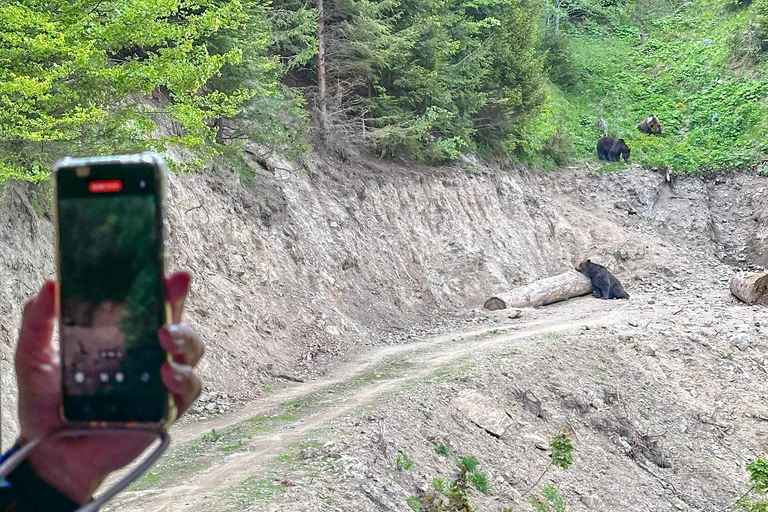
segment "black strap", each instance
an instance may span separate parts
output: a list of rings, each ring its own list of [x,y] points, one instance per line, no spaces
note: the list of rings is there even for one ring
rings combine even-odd
[[[6,478],[12,485],[11,489],[17,498],[15,512],[71,512],[76,510],[81,506],[60,493],[53,487],[39,479],[27,462],[23,461]]]

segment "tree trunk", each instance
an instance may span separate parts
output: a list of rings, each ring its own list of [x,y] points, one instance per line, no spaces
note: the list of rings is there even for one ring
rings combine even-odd
[[[768,271],[762,272],[754,272],[750,273],[746,272],[740,273],[733,277],[730,284],[730,290],[732,294],[747,304],[753,304],[768,305],[768,296],[765,295],[768,291]]]
[[[593,289],[590,279],[582,273],[575,271],[571,271],[566,273],[537,281],[530,284],[496,296],[491,298],[501,300],[508,307],[541,306],[565,300],[570,298],[590,294]],[[489,299],[486,304],[499,304]]]
[[[325,56],[324,21],[324,9],[323,0],[317,0],[318,18],[317,34],[318,42],[317,77],[318,83],[318,103],[319,117],[318,121],[320,132],[320,136],[322,140],[326,140],[326,118],[327,114],[326,95],[326,79]]]

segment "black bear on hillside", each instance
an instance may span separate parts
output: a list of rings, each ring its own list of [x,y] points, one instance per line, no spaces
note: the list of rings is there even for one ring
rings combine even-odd
[[[651,135],[661,135],[661,129],[659,120],[653,113],[644,119],[637,127],[638,130],[644,133]]]
[[[598,158],[601,160],[618,161],[623,157],[624,161],[627,162],[630,155],[630,148],[626,145],[624,140],[611,137],[602,137],[597,144],[597,148]]]
[[[629,296],[615,276],[605,267],[594,263],[588,259],[575,268],[576,270],[588,276],[592,284],[593,290],[593,295],[598,298],[607,299],[629,299]]]

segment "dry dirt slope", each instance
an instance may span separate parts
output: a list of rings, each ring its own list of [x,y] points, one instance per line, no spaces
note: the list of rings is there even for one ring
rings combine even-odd
[[[259,389],[276,374],[311,375],[333,359],[360,346],[380,344],[418,326],[441,323],[443,313],[483,302],[489,290],[499,290],[573,267],[583,255],[619,255],[627,258],[617,270],[644,276],[653,265],[643,264],[645,254],[673,261],[678,254],[639,234],[630,232],[614,220],[627,218],[627,213],[602,200],[588,204],[590,190],[603,190],[605,180],[586,179],[578,169],[549,177],[516,170],[502,171],[468,163],[463,168],[443,169],[384,167],[377,162],[353,167],[316,161],[300,166],[268,161],[266,170],[256,166],[255,186],[244,188],[236,176],[222,169],[218,174],[170,176],[169,185],[169,216],[172,223],[172,266],[189,268],[196,275],[187,318],[208,340],[208,354],[200,368],[213,392],[227,394],[217,401],[214,412],[260,395]],[[53,271],[53,229],[50,217],[50,190],[10,183],[0,193],[0,373],[2,377],[3,443],[10,444],[16,435],[13,416],[15,389],[10,362],[22,305]],[[629,175],[639,183],[621,182],[651,195],[629,199],[641,205],[653,205],[661,185],[654,174],[637,170]],[[665,206],[651,216],[675,211]]]
[[[558,431],[568,432],[575,445],[575,464],[567,471],[551,471],[531,493],[552,482],[560,489],[571,510],[726,510],[746,489],[744,463],[764,454],[768,446],[768,406],[765,402],[766,348],[762,310],[737,305],[706,284],[701,298],[689,298],[683,289],[662,294],[636,292],[630,302],[609,302],[585,297],[538,310],[525,310],[521,319],[510,320],[503,312],[480,317],[483,327],[448,333],[411,344],[376,349],[357,356],[325,377],[273,391],[273,395],[214,421],[180,426],[175,433],[178,442],[165,459],[109,509],[113,510],[160,511],[190,510],[351,511],[409,510],[407,502],[430,490],[436,476],[447,481],[456,476],[456,458],[474,456],[491,484],[486,496],[475,491],[472,500],[482,511],[500,511],[505,506],[531,511],[528,492],[548,463],[547,451],[539,449]],[[747,341],[743,351],[734,345]]]
[[[472,497],[481,510],[532,509],[528,491],[548,462],[546,453],[535,446],[562,429],[570,433],[576,446],[576,464],[568,471],[551,472],[541,483],[555,482],[573,510],[724,510],[746,490],[744,463],[766,453],[768,412],[764,396],[766,372],[763,310],[734,303],[726,291],[732,269],[717,260],[716,256],[737,264],[761,258],[763,249],[757,242],[762,225],[760,197],[742,193],[764,185],[760,178],[744,177],[679,181],[669,185],[652,173],[636,169],[618,176],[588,179],[576,171],[556,178],[533,177],[530,190],[550,195],[532,199],[530,215],[548,220],[548,239],[590,237],[587,253],[620,270],[633,296],[628,303],[603,302],[586,298],[525,313],[520,321],[465,309],[444,318],[446,335],[403,347],[372,350],[328,372],[328,376],[306,384],[293,385],[255,402],[237,414],[179,429],[181,443],[161,466],[121,500],[116,510],[408,510],[407,500],[430,490],[434,476],[448,480],[456,475],[455,457],[469,455],[477,458],[492,482],[489,494]],[[478,333],[466,325],[488,325]],[[541,233],[518,233],[520,237],[538,237]],[[466,402],[479,404],[479,410],[467,409]]]
[[[216,398],[198,406],[198,423],[237,400],[274,406],[221,437],[219,432],[191,442],[167,460],[190,461],[173,471],[176,478],[225,465],[244,450],[258,451],[286,438],[297,452],[278,452],[300,486],[280,486],[260,464],[247,479],[212,481],[213,500],[235,510],[252,507],[279,510],[404,510],[405,501],[437,473],[450,477],[453,456],[431,460],[440,434],[453,453],[475,454],[495,481],[490,498],[477,497],[484,509],[499,509],[502,502],[530,508],[514,494],[526,489],[547,457],[524,442],[534,432],[546,437],[564,426],[573,430],[579,461],[591,460],[595,467],[553,474],[573,506],[614,510],[623,499],[628,510],[704,509],[724,505],[743,487],[743,460],[760,452],[762,355],[760,312],[730,303],[725,290],[732,269],[723,263],[763,262],[765,230],[764,179],[748,176],[674,180],[673,184],[637,167],[615,175],[594,178],[575,168],[546,176],[515,170],[500,171],[468,163],[464,169],[402,169],[312,164],[301,169],[270,162],[254,189],[242,189],[231,176],[181,176],[170,181],[175,263],[191,268],[199,278],[190,303],[190,321],[207,336],[210,350],[202,369]],[[423,362],[440,358],[429,350],[420,360],[396,359],[382,370],[357,375],[349,365],[336,372],[340,394],[381,381],[392,381],[382,395],[357,395],[349,408],[316,417],[312,429],[300,429],[302,414],[337,404],[337,394],[291,388],[286,404],[275,398],[271,374],[282,373],[310,377],[332,370],[339,355],[356,353],[365,347],[429,339],[419,325],[472,345],[465,326],[505,320],[470,314],[488,293],[568,269],[587,256],[612,266],[634,298],[626,305],[606,304],[584,299],[526,314],[521,318],[559,325],[595,309],[600,324],[614,308],[625,308],[629,319],[600,329],[530,332],[522,349],[499,335],[499,350],[477,351],[447,370]],[[1,203],[0,289],[4,418],[12,404],[8,363],[22,299],[50,272],[51,229],[41,196],[24,187],[6,188]],[[482,435],[455,403],[473,389],[491,398],[512,422],[499,438]],[[655,467],[610,450],[636,452],[646,444]],[[398,452],[414,461],[415,470],[397,471]],[[141,485],[176,486],[159,474]],[[719,450],[737,454],[720,469]],[[361,461],[360,472],[333,461]],[[677,453],[688,439],[695,457]],[[543,405],[531,416],[531,395]],[[201,468],[196,453],[214,457]],[[284,437],[282,428],[311,437]],[[314,428],[327,429],[313,445]],[[201,425],[188,438],[207,430]]]

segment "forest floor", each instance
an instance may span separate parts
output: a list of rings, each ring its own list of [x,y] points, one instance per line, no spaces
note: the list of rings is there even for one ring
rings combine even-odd
[[[632,289],[630,301],[604,301],[587,296],[536,309],[523,309],[520,318],[510,318],[509,309],[491,313],[473,309],[450,317],[451,330],[415,341],[374,348],[335,365],[324,376],[267,390],[264,398],[208,421],[187,422],[172,430],[174,443],[167,457],[113,503],[108,510],[175,511],[267,510],[272,511],[407,511],[416,498],[430,492],[435,476],[447,481],[457,477],[457,457],[474,456],[491,484],[486,494],[474,491],[472,501],[480,511],[533,510],[530,500],[548,482],[558,488],[571,510],[726,510],[748,490],[745,465],[768,450],[768,404],[764,388],[768,373],[765,309],[740,304],[728,294],[729,267],[723,266],[706,275],[688,276],[684,286],[663,276]],[[561,430],[573,440],[575,461],[569,470],[552,469],[531,489],[549,463],[548,441]]]

